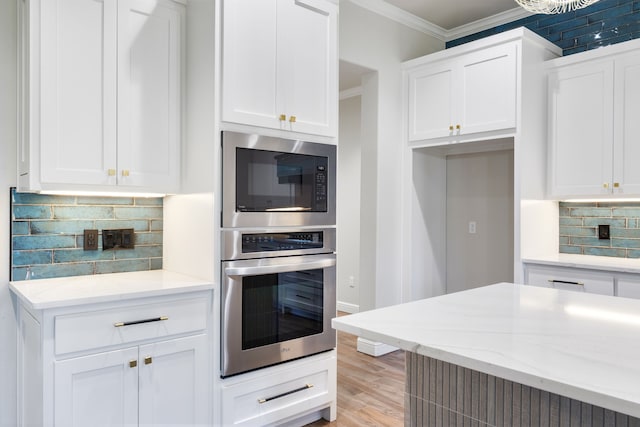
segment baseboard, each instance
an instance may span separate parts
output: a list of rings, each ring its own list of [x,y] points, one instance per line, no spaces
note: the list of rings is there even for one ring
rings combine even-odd
[[[382,343],[373,341],[358,337],[357,342],[357,351],[376,357],[378,357],[392,352],[398,350],[398,348]]]
[[[337,301],[336,305],[337,311],[345,312],[351,314],[360,312],[359,311],[359,305],[343,302]]]

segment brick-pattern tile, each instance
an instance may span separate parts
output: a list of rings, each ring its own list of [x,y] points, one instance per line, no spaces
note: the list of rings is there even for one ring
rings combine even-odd
[[[23,280],[29,270],[33,278],[43,278],[158,269],[162,269],[163,237],[163,198],[155,198],[66,196],[19,193],[14,190],[11,195],[12,223],[12,280]],[[102,229],[134,228],[135,249],[102,250]],[[83,251],[85,229],[99,229],[98,251]]]
[[[636,202],[607,203],[581,203],[559,202],[559,252],[564,253],[629,258],[640,258],[640,203]],[[610,225],[610,239],[598,239],[598,225]]]
[[[447,42],[446,47],[449,48],[512,29],[523,26],[535,32],[563,49],[563,55],[569,55],[629,40],[640,38],[640,0],[601,0],[586,8],[572,12],[554,15],[546,15],[542,14],[534,15],[457,39]]]

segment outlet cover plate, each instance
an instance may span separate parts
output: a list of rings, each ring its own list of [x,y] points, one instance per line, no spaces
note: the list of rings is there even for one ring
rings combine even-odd
[[[598,225],[598,235],[599,239],[610,239],[610,226],[608,225]]]
[[[83,250],[98,250],[98,229],[84,229],[84,235]]]
[[[102,234],[103,250],[116,249],[134,249],[134,229],[109,229],[111,230],[103,229]]]

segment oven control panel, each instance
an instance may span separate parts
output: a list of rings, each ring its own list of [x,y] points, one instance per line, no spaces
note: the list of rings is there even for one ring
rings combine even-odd
[[[267,252],[312,249],[323,248],[323,231],[306,231],[304,232],[281,232],[250,234],[242,234],[242,253]]]

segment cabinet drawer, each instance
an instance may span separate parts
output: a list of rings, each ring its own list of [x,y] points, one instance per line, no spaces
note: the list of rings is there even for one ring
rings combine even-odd
[[[202,297],[190,299],[109,309],[89,312],[61,315],[56,316],[54,330],[56,355],[122,344],[203,330],[206,328],[207,310],[207,297]]]
[[[331,399],[332,376],[336,375],[329,361],[324,361],[319,364],[311,364],[281,371],[223,388],[222,395],[223,426],[260,426],[273,423],[277,424],[281,420],[303,413],[307,410],[317,409],[323,405],[329,406]]]
[[[585,270],[566,268],[527,267],[527,284],[537,286],[549,287],[557,289],[575,291],[593,293],[605,295],[614,295],[614,276]]]

